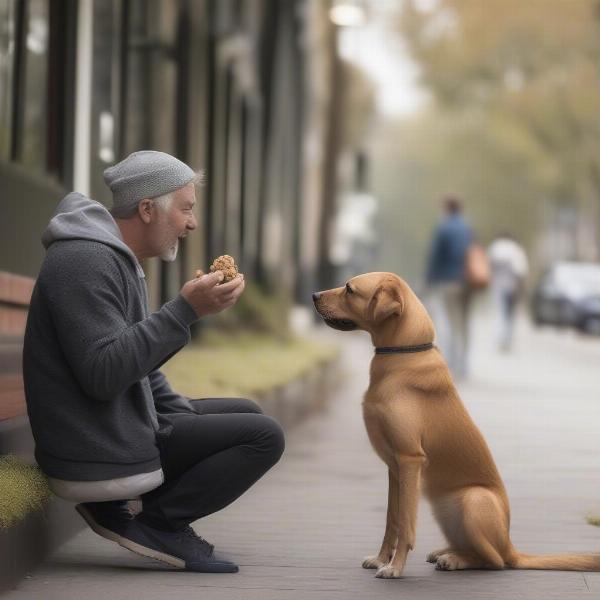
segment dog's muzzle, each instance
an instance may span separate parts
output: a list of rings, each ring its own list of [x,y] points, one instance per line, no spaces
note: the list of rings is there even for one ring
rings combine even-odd
[[[323,317],[326,324],[331,327],[338,330],[344,331],[348,331],[355,330],[357,327],[353,321],[345,319],[337,319],[327,318]]]
[[[315,308],[319,314],[323,319],[327,325],[335,329],[343,331],[348,331],[352,330],[357,329],[357,325],[353,321],[346,319],[337,318],[327,315],[322,314],[317,304],[321,296],[321,292],[316,292],[312,294],[313,301],[315,305]]]

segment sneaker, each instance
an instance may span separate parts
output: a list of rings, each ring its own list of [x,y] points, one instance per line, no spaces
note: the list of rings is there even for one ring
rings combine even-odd
[[[158,530],[148,526],[136,519],[132,519],[128,524],[126,530],[121,536],[120,545],[138,554],[161,561],[172,566],[189,571],[212,573],[234,573],[239,571],[238,566],[231,562],[217,557],[214,553],[214,547],[195,533],[193,529],[189,526],[178,532],[169,532]]]
[[[206,552],[209,556],[213,554],[214,550],[214,546],[207,541],[196,533],[194,529],[189,525],[184,528],[182,532],[187,536],[196,541],[197,544],[204,548]]]
[[[103,537],[113,542],[120,543],[122,534],[125,530],[128,524],[133,520],[133,516],[127,507],[127,501],[110,501],[108,502],[90,502],[77,504],[75,508],[94,532]]]

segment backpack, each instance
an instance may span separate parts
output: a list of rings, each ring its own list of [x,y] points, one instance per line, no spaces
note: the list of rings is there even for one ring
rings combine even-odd
[[[469,287],[475,289],[482,289],[487,287],[490,283],[491,275],[489,260],[483,247],[477,242],[472,242],[469,246],[465,255],[464,276],[464,280]]]

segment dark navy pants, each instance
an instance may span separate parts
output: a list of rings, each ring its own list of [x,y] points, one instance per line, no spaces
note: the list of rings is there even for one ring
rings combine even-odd
[[[284,449],[284,437],[282,429],[276,420],[263,414],[261,408],[255,402],[242,398],[212,398],[190,401],[197,415],[180,414],[172,418],[173,428],[169,436],[159,439],[162,467],[166,479],[161,486],[142,495],[143,510],[137,517],[147,525],[164,530],[177,531],[198,519],[222,509],[238,498],[270,469],[280,458]]]

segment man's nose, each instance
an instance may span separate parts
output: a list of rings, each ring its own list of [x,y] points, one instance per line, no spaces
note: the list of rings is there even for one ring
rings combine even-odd
[[[321,292],[314,292],[312,295],[312,300],[316,302],[320,297],[321,296]]]
[[[193,213],[191,217],[191,218],[186,225],[186,228],[191,231],[195,230],[197,227],[197,221],[196,217]]]

